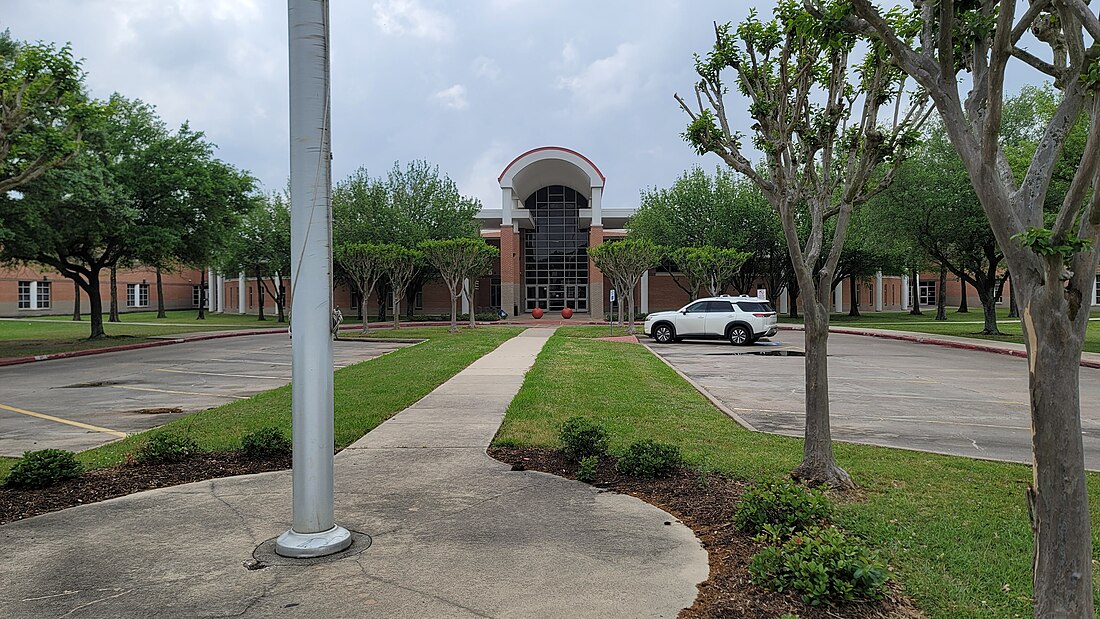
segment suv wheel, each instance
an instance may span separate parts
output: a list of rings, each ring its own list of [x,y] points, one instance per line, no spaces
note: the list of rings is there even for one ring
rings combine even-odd
[[[667,324],[658,324],[653,331],[653,337],[656,342],[664,344],[667,343],[671,343],[674,339],[674,334],[672,328]]]
[[[752,342],[752,335],[746,327],[742,325],[734,325],[728,331],[727,336],[730,343],[734,345],[746,345]]]

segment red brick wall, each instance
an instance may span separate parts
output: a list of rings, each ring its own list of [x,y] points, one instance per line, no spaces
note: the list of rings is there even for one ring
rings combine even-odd
[[[72,314],[75,296],[73,281],[52,270],[28,267],[0,268],[0,316],[9,317]],[[156,273],[154,269],[138,268],[117,271],[117,295],[120,312],[152,311],[157,308]],[[162,279],[166,309],[192,309],[192,287],[200,282],[200,271],[185,270],[178,272],[162,272]],[[18,308],[18,285],[19,281],[34,281],[49,284],[51,301],[48,309],[31,310]],[[127,284],[143,284],[148,286],[148,307],[127,307]],[[99,280],[104,312],[109,311],[110,295],[110,271],[104,269]],[[90,305],[87,294],[81,291],[81,313],[87,313]]]

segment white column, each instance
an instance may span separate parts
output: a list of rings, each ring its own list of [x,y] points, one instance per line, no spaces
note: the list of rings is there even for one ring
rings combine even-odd
[[[353,544],[350,532],[334,523],[333,442],[334,438],[332,303],[331,155],[329,76],[329,13],[327,0],[288,0],[290,122],[291,284],[294,297],[308,299],[292,313],[292,487],[293,525],[276,539],[275,549],[280,555],[297,558],[320,557],[338,552]]]
[[[834,308],[835,312],[839,313],[843,312],[843,298],[844,288],[846,284],[843,279],[836,287],[834,290]]]
[[[465,292],[470,286],[469,278],[463,280],[462,289],[460,296],[461,300],[461,313],[468,314],[471,310],[471,301]]]
[[[909,279],[908,275],[903,275],[901,278],[901,309],[905,310],[910,308],[910,303],[909,294],[910,290],[909,285]]]
[[[591,187],[592,199],[590,205],[592,211],[591,224],[593,226],[602,226],[602,187]]]
[[[219,272],[216,277],[217,281],[217,288],[218,292],[217,299],[217,312],[225,314],[225,296],[224,292],[225,288],[225,275]]]
[[[914,279],[914,294],[917,296],[913,299],[910,299],[915,306],[919,302],[920,298],[920,279],[919,272],[916,272]]]
[[[509,187],[502,187],[502,203],[501,201],[502,218],[501,225],[512,225],[512,210],[513,206],[512,189]]]
[[[779,300],[779,312],[784,314],[789,313],[789,295],[788,291],[786,287],[784,287],[780,295]]]
[[[246,314],[246,275],[244,271],[238,273],[238,314]]]
[[[643,314],[649,314],[649,271],[647,270],[642,276],[640,284],[640,307]]]
[[[213,268],[208,268],[206,282],[207,280],[206,309],[209,311],[213,311],[215,307],[213,296],[215,285]]]
[[[875,298],[874,306],[877,313],[883,311],[883,283],[882,272],[879,270],[876,274],[874,294]]]

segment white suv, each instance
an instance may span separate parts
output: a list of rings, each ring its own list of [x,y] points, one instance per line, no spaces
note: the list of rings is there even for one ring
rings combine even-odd
[[[778,331],[776,313],[765,299],[745,296],[722,296],[699,299],[678,310],[652,313],[646,317],[643,332],[659,343],[667,343],[684,339],[711,339],[724,338],[736,345],[748,345],[763,337],[770,337]]]

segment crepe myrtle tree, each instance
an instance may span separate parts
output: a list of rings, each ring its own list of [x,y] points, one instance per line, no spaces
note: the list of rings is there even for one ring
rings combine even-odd
[[[666,252],[664,248],[645,240],[628,239],[604,243],[587,251],[596,265],[612,282],[626,300],[627,324],[627,334],[636,334],[635,321],[634,290],[645,273],[660,264]]]
[[[392,308],[394,325],[395,329],[400,328],[400,303],[417,270],[423,264],[423,254],[418,250],[411,249],[395,244],[390,243],[382,245],[380,253],[382,265],[392,293]]]
[[[368,304],[378,283],[385,274],[385,265],[384,260],[386,248],[382,244],[372,243],[343,243],[336,246],[334,252],[334,259],[344,275],[355,287],[359,295],[360,305],[360,312],[363,317],[362,332],[366,333],[368,329]]]
[[[678,248],[670,253],[671,260],[688,279],[693,292],[700,287],[706,287],[711,296],[716,296],[722,293],[737,274],[751,254],[730,249],[725,249],[712,246]]]
[[[771,21],[762,22],[753,11],[741,25],[715,24],[715,43],[706,56],[695,55],[698,79],[692,98],[674,97],[691,120],[683,137],[701,154],[713,153],[757,185],[779,215],[803,301],[806,336],[806,418],[803,462],[792,472],[796,478],[840,488],[854,487],[850,475],[836,463],[831,441],[827,365],[827,345],[831,290],[853,210],[889,184],[896,166],[918,139],[920,122],[928,115],[925,100],[906,91],[904,75],[893,66],[886,48],[879,41],[864,41],[840,28],[847,8],[843,2],[822,2],[823,16],[813,16],[795,0],[780,0]],[[753,131],[752,145],[764,154],[763,165],[758,169],[744,154],[743,136],[732,128],[730,121],[743,113],[740,102],[728,101],[730,81],[746,100]],[[804,243],[799,237],[801,217],[809,224]],[[862,59],[854,58],[857,44],[866,49]],[[831,219],[832,242],[823,238]]]
[[[474,305],[474,289],[479,278],[492,274],[494,265],[499,261],[500,252],[498,248],[481,241],[482,245],[478,245],[479,252],[476,258],[469,263],[464,279],[465,293],[470,302],[469,325],[472,329],[476,327],[476,309]]]
[[[1100,21],[1088,0],[1034,0],[1018,10],[1016,1],[914,2],[912,10],[893,9],[885,14],[869,0],[850,0],[852,12],[843,23],[848,30],[875,38],[888,48],[895,62],[927,91],[965,168],[1012,275],[1012,292],[1019,305],[1028,361],[1033,450],[1033,483],[1026,493],[1034,536],[1033,608],[1035,617],[1093,617],[1092,543],[1080,417],[1079,362],[1089,318],[1089,304],[1100,253]],[[1061,98],[1021,179],[1013,174],[1000,131],[1004,109],[1006,72],[1022,64],[1051,78]],[[1053,217],[1044,218],[1044,204],[1073,127],[1090,122],[1084,150],[1072,164],[1073,176]],[[1038,42],[1021,40],[1030,32]]]
[[[458,332],[457,319],[457,304],[464,290],[464,281],[472,277],[475,281],[484,271],[484,265],[495,256],[499,256],[499,250],[489,245],[481,238],[460,238],[424,241],[419,244],[419,248],[428,263],[438,271],[449,291],[451,310],[450,333]],[[471,325],[473,325],[473,308],[471,307]]]

